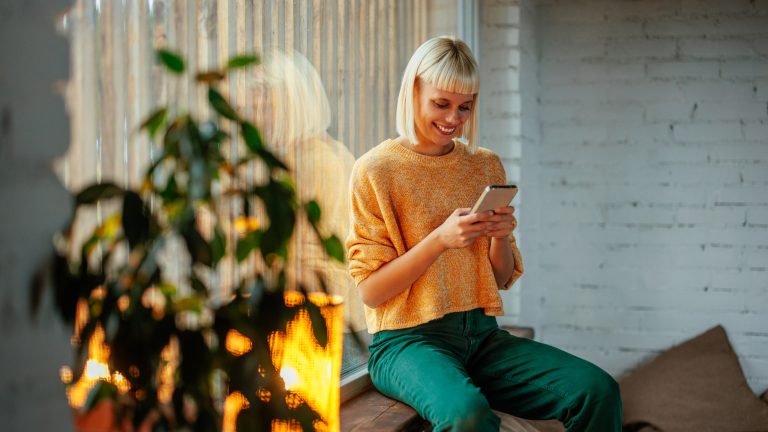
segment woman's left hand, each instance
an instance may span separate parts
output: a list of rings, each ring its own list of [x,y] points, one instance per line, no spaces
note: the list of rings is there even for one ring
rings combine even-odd
[[[499,238],[506,238],[510,235],[517,225],[517,221],[514,215],[515,208],[510,206],[506,207],[501,207],[493,210],[493,214],[486,223],[486,234],[488,237]]]

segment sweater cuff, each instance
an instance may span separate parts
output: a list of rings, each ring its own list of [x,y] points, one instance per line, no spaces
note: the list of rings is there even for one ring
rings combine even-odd
[[[523,263],[520,252],[517,246],[516,241],[513,235],[510,235],[509,239],[514,261],[514,269],[513,273],[509,279],[503,284],[503,289],[508,289],[523,275],[524,271]]]

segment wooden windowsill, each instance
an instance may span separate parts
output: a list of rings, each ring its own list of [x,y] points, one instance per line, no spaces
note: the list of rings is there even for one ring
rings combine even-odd
[[[348,432],[412,432],[429,430],[429,424],[420,417],[413,408],[385,396],[372,388],[371,389],[343,404],[341,410],[341,432]]]

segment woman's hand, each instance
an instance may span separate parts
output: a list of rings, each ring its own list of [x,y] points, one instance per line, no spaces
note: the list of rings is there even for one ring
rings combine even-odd
[[[507,239],[518,224],[513,214],[515,209],[510,206],[495,209],[487,224],[488,228],[486,235],[491,238],[489,252],[489,256],[497,285],[501,288],[510,281],[515,269],[515,260],[510,241]]]
[[[515,207],[510,206],[506,207],[501,207],[493,210],[493,216],[491,216],[486,223],[486,235],[490,237],[502,239],[502,238],[506,238],[510,235],[517,225],[516,219],[514,215]]]
[[[488,222],[494,217],[491,212],[487,212],[472,214],[468,214],[471,209],[467,208],[459,208],[454,211],[435,231],[438,240],[444,249],[463,248],[471,245],[475,239],[486,234],[491,227]]]

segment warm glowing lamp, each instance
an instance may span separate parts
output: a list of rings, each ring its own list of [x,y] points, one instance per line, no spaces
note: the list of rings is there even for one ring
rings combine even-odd
[[[326,424],[316,424],[317,431],[339,431],[340,374],[343,342],[343,309],[341,297],[318,293],[309,293],[308,300],[319,308],[328,328],[328,341],[325,348],[318,344],[315,338],[310,317],[306,311],[300,312],[287,326],[287,332],[274,332],[268,338],[273,361],[285,383],[286,389],[297,394],[316,412],[322,417]],[[294,431],[301,430],[298,424],[285,422],[273,422],[272,431]],[[301,293],[290,292],[285,295],[286,305],[298,305],[307,300]]]

